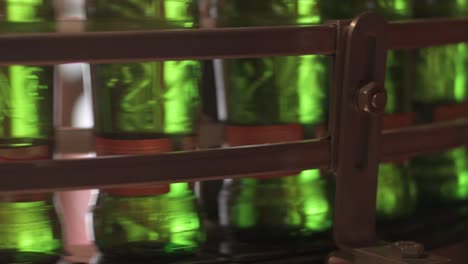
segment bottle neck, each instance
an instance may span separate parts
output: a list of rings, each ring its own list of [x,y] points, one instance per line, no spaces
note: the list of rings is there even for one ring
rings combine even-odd
[[[4,13],[7,22],[19,23],[38,22],[53,21],[54,19],[52,2],[48,0],[4,0],[3,7],[4,12],[0,12],[0,13]]]
[[[162,0],[140,1],[118,0],[120,1],[107,1],[97,0],[92,3],[88,9],[88,17],[92,22],[97,24],[102,27],[102,23],[118,23],[119,30],[123,26],[125,28],[135,22],[139,29],[146,27],[163,28],[191,28],[195,26],[197,20],[196,15],[197,8],[196,1],[192,0]]]
[[[301,0],[295,0],[291,1],[279,0],[248,1],[244,0],[228,0],[218,4],[218,11],[219,17],[218,22],[218,26],[223,27],[263,26],[307,25],[316,24],[323,22],[319,8],[319,1]]]

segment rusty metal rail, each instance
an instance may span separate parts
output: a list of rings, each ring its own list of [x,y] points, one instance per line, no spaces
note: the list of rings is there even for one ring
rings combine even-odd
[[[408,49],[451,44],[468,41],[468,32],[467,28],[468,24],[466,19],[435,19],[431,20],[421,20],[391,23],[388,29],[388,38],[387,47],[391,49]]]
[[[209,180],[231,177],[239,177],[246,174],[255,174],[270,173],[274,171],[288,171],[312,168],[326,168],[330,162],[330,141],[326,138],[315,140],[268,145],[164,154],[145,156],[131,156],[86,158],[73,160],[35,161],[8,163],[0,165],[0,175],[6,175],[0,179],[0,192],[27,192],[109,187],[119,185],[134,185],[175,181],[186,181]],[[382,149],[381,160],[407,155],[439,151],[466,144],[468,140],[468,120],[456,121],[382,131]],[[62,141],[78,142],[83,146],[69,151],[83,152],[89,148],[91,142],[85,142],[82,138],[90,138],[93,131],[75,129],[62,132]],[[431,140],[435,138],[440,140]]]
[[[230,58],[314,54],[320,54],[331,55],[335,53],[336,45],[336,28],[334,25],[294,27],[273,27],[230,29],[214,29],[147,31],[103,32],[24,34],[5,34],[0,37],[0,65],[17,64],[53,64],[73,62],[84,62],[107,63],[119,61],[141,61],[195,59]],[[389,27],[388,47],[394,49],[403,49],[447,44],[468,41],[468,34],[466,30],[468,22],[462,19],[439,19],[392,23]]]
[[[198,151],[139,156],[104,157],[70,160],[48,160],[0,164],[0,175],[4,175],[0,180],[0,192],[15,192],[48,191],[74,189],[109,187],[120,185],[145,185],[155,183],[161,183],[219,179],[229,177],[240,177],[247,174],[254,174],[300,170],[316,167],[326,167],[329,159],[328,151],[329,147],[329,140],[322,139],[309,141],[224,149],[204,150]]]
[[[329,55],[335,53],[335,41],[336,29],[332,24],[323,26],[295,27],[273,27],[251,28],[172,30],[109,32],[22,34],[10,34],[0,36],[0,65],[17,64],[53,64],[77,62],[108,63],[112,62],[198,59],[256,57],[288,55],[319,54]]]

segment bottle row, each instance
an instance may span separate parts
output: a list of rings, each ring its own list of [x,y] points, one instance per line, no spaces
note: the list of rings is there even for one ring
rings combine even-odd
[[[217,104],[217,121],[224,123],[224,147],[277,143],[323,137],[326,132],[331,67],[330,58],[315,55],[251,59],[231,59],[202,62],[190,60],[180,61],[118,63],[91,65],[95,126],[94,130],[96,154],[100,156],[117,155],[134,155],[197,150],[198,122],[205,117],[200,112],[200,106],[204,103],[200,95],[201,77],[215,80]],[[420,1],[400,0],[386,1],[364,0],[349,2],[324,0],[228,0],[222,1],[164,0],[108,1],[98,0],[88,5],[88,30],[120,30],[299,25],[319,24],[331,19],[350,18],[365,10],[375,10],[390,20],[419,18],[468,16],[468,2],[451,0]],[[189,183],[174,183],[166,185],[101,189],[99,197],[92,210],[95,243],[103,254],[115,259],[138,258],[168,262],[196,254],[207,241],[204,213]],[[267,244],[283,244],[315,238],[329,232],[332,226],[333,192],[333,176],[317,169],[312,169],[249,177],[237,180],[225,179],[217,200],[218,216],[216,224],[229,231],[228,243]],[[388,100],[383,125],[386,129],[464,118],[468,87],[468,51],[466,43],[448,46],[388,52],[386,85]],[[444,152],[418,157],[402,157],[386,161],[380,165],[377,199],[378,219],[384,223],[412,217],[420,208],[465,204],[468,198],[468,171],[466,146]],[[0,159],[4,162],[52,158],[53,150],[53,96],[54,72],[51,66],[11,65],[0,69]],[[62,248],[59,221],[49,194],[27,194],[23,195],[2,195],[0,205],[0,263],[47,263],[58,259]],[[54,30],[52,1],[9,0],[0,5],[0,11],[5,30],[18,32]],[[213,71],[202,71],[202,64],[213,66]]]

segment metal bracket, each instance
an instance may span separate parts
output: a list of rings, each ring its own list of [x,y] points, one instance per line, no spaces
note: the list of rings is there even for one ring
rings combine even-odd
[[[336,21],[338,36],[338,45],[335,60],[333,82],[331,94],[330,129],[332,143],[330,168],[336,175],[336,182],[334,232],[335,242],[343,251],[334,252],[328,259],[328,264],[439,264],[450,263],[448,259],[425,253],[423,245],[413,242],[399,242],[391,244],[378,241],[375,230],[377,179],[380,156],[381,119],[385,109],[387,98],[384,84],[386,69],[386,33],[387,22],[380,16],[374,13],[364,13],[348,24],[344,21]]]
[[[345,43],[337,53],[332,96],[341,100],[333,106],[331,119],[332,151],[332,170],[336,172],[336,189],[334,231],[335,242],[342,248],[352,248],[372,245],[376,244],[375,223],[377,178],[380,150],[381,118],[386,102],[386,95],[384,87],[386,64],[386,30],[387,22],[380,16],[374,13],[364,13],[355,19],[347,26],[342,26],[339,30],[338,35]],[[339,70],[340,64],[345,68]]]

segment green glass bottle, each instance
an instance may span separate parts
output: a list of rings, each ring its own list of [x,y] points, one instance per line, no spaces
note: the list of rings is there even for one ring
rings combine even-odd
[[[448,121],[452,119],[461,118],[458,107],[466,107],[468,83],[468,46],[464,44],[456,44],[440,47],[433,47],[416,50],[415,57],[414,82],[412,96],[412,103],[418,114],[419,122],[426,123]],[[421,201],[427,205],[454,203],[466,201],[468,197],[468,168],[466,147],[459,147],[448,151],[435,154],[419,156],[411,161],[412,175],[417,180],[421,195]],[[468,2],[453,0],[414,0],[414,18],[450,18],[468,16]]]
[[[40,66],[12,65],[7,67],[0,67],[0,162],[5,162],[21,160],[51,159],[53,149],[53,66]],[[0,195],[0,263],[53,263],[59,259],[62,252],[61,234],[59,221],[55,210],[51,194],[27,194],[23,195]],[[52,1],[34,1],[4,0],[0,5],[0,32],[39,32],[53,29],[54,19]]]
[[[316,137],[319,133],[319,127],[325,123],[327,82],[327,58],[320,56],[304,56],[272,57],[256,59],[223,60],[227,103],[226,138],[228,146],[239,146],[301,140]],[[319,170],[307,170],[233,180],[225,180],[219,198],[220,224],[232,232],[235,241],[268,244],[287,243],[295,239],[301,239],[328,231],[331,225],[330,181],[322,176]],[[316,24],[322,22],[317,1],[303,0],[264,0],[260,1],[242,0],[226,0],[218,5],[217,27],[226,27],[304,25]]]
[[[417,191],[414,181],[408,176],[407,161],[405,157],[400,157],[396,160],[387,160],[382,163],[379,168],[379,176],[377,198],[377,212],[379,220],[384,221],[390,221],[400,217],[407,216],[414,210],[417,202]],[[391,129],[411,125],[414,118],[410,112],[409,81],[409,73],[408,68],[410,56],[408,51],[389,51],[387,54],[387,68],[385,86],[387,91],[388,99],[383,125],[384,129]],[[322,9],[324,16],[328,19],[350,19],[365,11],[373,11],[380,14],[390,21],[394,21],[403,20],[411,18],[412,6],[410,0],[388,0],[384,1],[370,0],[351,1],[347,2],[334,0],[330,1],[323,1]]]
[[[199,61],[166,61],[164,62],[130,63],[92,65],[92,78],[94,87],[96,148],[98,155],[145,154],[194,149],[196,144],[195,125],[199,105],[198,84],[200,73]],[[118,188],[101,190],[94,212],[94,225],[96,245],[108,257],[116,257],[120,259],[158,259],[163,263],[195,254],[205,238],[196,198],[188,183],[178,183],[165,186],[161,185],[142,188]],[[97,30],[111,30],[151,28],[191,28],[195,26],[195,0],[140,0],[138,1],[96,1],[89,9],[88,17],[93,28]]]

